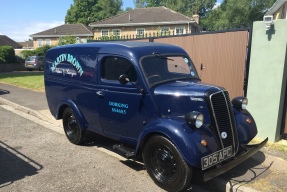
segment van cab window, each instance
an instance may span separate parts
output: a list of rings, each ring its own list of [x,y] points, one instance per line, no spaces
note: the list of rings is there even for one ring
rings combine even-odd
[[[192,62],[188,57],[180,55],[162,55],[156,54],[156,55],[144,57],[141,61],[141,66],[143,70],[146,80],[150,87],[151,87],[157,84],[169,81],[173,81],[187,79],[198,78],[195,68]]]
[[[103,62],[102,65],[101,76],[102,74],[102,79],[116,81],[118,81],[120,75],[125,74],[129,77],[130,81],[135,82],[137,81],[137,75],[134,67],[132,63],[126,59],[125,58],[117,57],[106,57]]]

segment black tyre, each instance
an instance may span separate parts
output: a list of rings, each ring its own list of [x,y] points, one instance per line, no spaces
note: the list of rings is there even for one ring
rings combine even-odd
[[[190,183],[192,172],[191,168],[187,164],[175,146],[171,141],[166,138],[162,136],[157,135],[150,138],[145,145],[143,152],[143,159],[148,173],[153,180],[157,185],[165,190],[170,191],[180,191],[186,188]]]
[[[64,110],[63,117],[63,125],[65,133],[70,142],[77,145],[82,143],[84,139],[84,133],[83,131],[80,127],[77,119],[74,114],[73,110],[71,108],[67,108]]]

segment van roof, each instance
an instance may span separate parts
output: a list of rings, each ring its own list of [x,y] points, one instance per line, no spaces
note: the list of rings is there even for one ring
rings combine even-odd
[[[122,46],[131,48],[135,47],[139,47],[162,46],[175,46],[173,45],[161,43],[151,42],[140,42],[122,41],[114,41],[112,42],[93,42],[82,44],[73,44],[61,46],[59,47],[98,47],[115,46]]]
[[[155,52],[160,53],[158,54],[165,53],[179,53],[184,54],[186,53],[181,47],[174,45],[152,42],[135,42],[125,41],[127,42],[121,41],[115,41],[111,42],[95,42],[79,44],[75,44],[60,46],[51,49],[53,50],[70,49],[91,48],[98,48],[98,54],[117,54],[131,58],[131,57],[135,57],[139,58],[145,55],[149,55]]]

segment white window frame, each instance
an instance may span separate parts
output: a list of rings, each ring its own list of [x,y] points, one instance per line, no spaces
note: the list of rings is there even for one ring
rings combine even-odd
[[[121,37],[121,29],[113,29],[112,32],[113,37],[114,36]],[[115,33],[116,33],[116,34],[115,35]]]
[[[38,44],[38,47],[42,47],[43,45],[43,39],[39,39],[37,40]]]
[[[51,44],[51,39],[45,39],[45,44],[50,46]]]
[[[136,35],[139,36],[143,36],[144,38],[145,32],[145,28],[137,28],[136,31]],[[139,34],[139,32],[142,32],[142,34]]]
[[[166,35],[169,35],[170,31],[170,27],[161,27],[160,30],[161,30],[161,34],[164,35],[165,35],[165,30],[167,32]]]
[[[101,37],[108,37],[109,35],[109,30],[107,29],[102,29],[101,32]],[[103,32],[107,32],[107,35],[103,35]]]
[[[186,33],[184,33],[185,31],[185,27],[175,27],[175,34],[177,35],[181,35]],[[182,33],[178,33],[177,30],[180,29],[182,30]]]

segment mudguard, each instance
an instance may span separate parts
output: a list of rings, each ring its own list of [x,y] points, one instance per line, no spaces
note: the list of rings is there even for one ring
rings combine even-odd
[[[176,117],[171,118],[169,117],[163,117],[165,118],[160,118],[153,121],[147,124],[143,129],[139,138],[136,150],[137,155],[143,148],[145,143],[151,135],[155,134],[159,134],[164,136],[174,143],[177,148],[187,163],[193,166],[197,167],[201,167],[201,158],[207,154],[211,154],[219,149],[219,144],[213,135],[213,133],[207,127],[203,127],[198,129],[189,127],[185,122],[184,118]],[[205,139],[209,144],[205,147],[201,144],[201,139]]]
[[[246,110],[239,110],[235,108],[233,108],[234,113],[236,121],[236,127],[237,125],[239,143],[242,145],[246,145],[247,144],[256,136],[257,132],[257,127],[254,119],[250,113]],[[247,123],[247,119],[252,120],[248,122]]]
[[[75,103],[70,99],[64,99],[60,101],[57,107],[57,114],[56,119],[61,119],[65,108],[65,106],[67,106],[72,109],[77,119],[81,129],[83,130],[86,129],[85,122],[86,122],[84,117],[82,113],[80,111]]]

